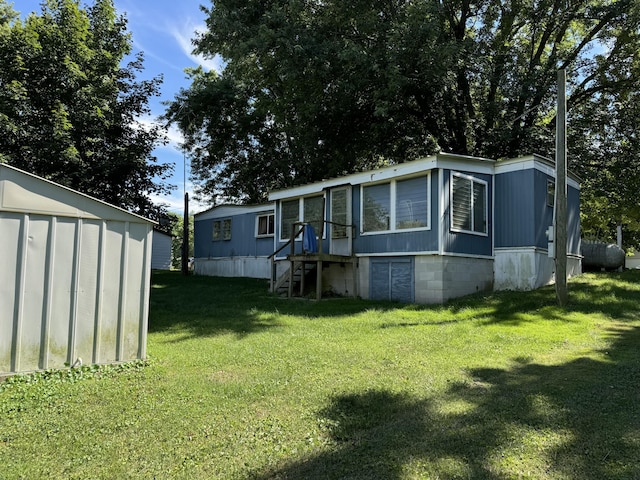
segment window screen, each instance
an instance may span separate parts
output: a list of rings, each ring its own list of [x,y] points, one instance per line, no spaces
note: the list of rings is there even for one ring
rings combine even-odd
[[[385,231],[390,229],[390,183],[363,187],[363,194],[364,202],[363,207],[363,232]]]

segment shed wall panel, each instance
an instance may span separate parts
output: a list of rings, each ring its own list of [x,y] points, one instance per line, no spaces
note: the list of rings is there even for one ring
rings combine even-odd
[[[69,361],[74,362],[77,358],[82,358],[83,362],[89,362],[93,360],[96,329],[96,321],[98,317],[97,307],[99,296],[98,290],[100,267],[100,233],[102,221],[83,221],[81,228],[80,248],[78,254],[78,287],[75,335],[75,347],[74,358]]]
[[[125,315],[122,320],[123,326],[123,345],[122,350],[123,360],[136,359],[140,348],[140,321],[143,311],[143,306],[145,286],[145,270],[140,268],[141,263],[146,265],[146,245],[148,226],[143,224],[129,224],[129,244],[127,272],[127,291]]]
[[[7,372],[11,370],[12,348],[14,333],[14,314],[16,306],[16,285],[18,269],[17,255],[10,255],[2,254],[0,277],[0,372]],[[0,212],[0,252],[18,252],[19,248],[21,227],[22,215]]]
[[[73,315],[73,299],[72,290],[75,267],[76,249],[75,239],[78,232],[78,225],[76,219],[66,218],[56,218],[55,234],[51,260],[52,268],[51,303],[50,318],[48,328],[47,368],[60,368],[69,361],[71,355],[69,337]]]
[[[49,218],[38,216],[26,217],[27,236],[26,241],[27,248],[26,252],[24,278],[21,295],[22,308],[18,314],[18,320],[21,324],[19,343],[19,354],[16,359],[21,370],[35,370],[39,368],[40,350],[44,312],[43,306],[45,291],[45,272],[47,268],[47,251],[49,227]]]
[[[121,222],[107,222],[105,234],[105,248],[104,281],[101,322],[101,338],[99,350],[100,362],[112,362],[118,360],[117,355],[119,317],[120,313],[121,291],[120,284],[122,276],[122,271],[123,240],[125,232],[125,224]]]

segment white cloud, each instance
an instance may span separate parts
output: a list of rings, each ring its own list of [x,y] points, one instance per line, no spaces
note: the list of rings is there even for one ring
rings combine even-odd
[[[183,214],[184,212],[184,193],[181,188],[180,191],[175,191],[169,195],[162,196],[158,195],[151,195],[150,197],[154,204],[162,204],[167,206],[167,210],[174,213]],[[194,200],[193,188],[193,184],[189,183],[187,185],[187,191],[189,195],[189,214],[193,214],[201,212],[210,208],[210,205],[201,203]]]
[[[209,71],[221,72],[224,68],[224,62],[220,56],[216,55],[213,59],[205,57],[201,55],[195,55],[193,52],[194,47],[191,41],[197,34],[205,31],[207,27],[203,24],[197,24],[187,21],[182,24],[181,29],[174,26],[169,31],[185,55],[189,57],[191,61]]]

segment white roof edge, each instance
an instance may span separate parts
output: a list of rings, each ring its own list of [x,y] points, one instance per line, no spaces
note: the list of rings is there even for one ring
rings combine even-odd
[[[555,176],[555,161],[538,154],[531,154],[524,156],[500,160],[496,163],[495,168],[496,174],[528,168],[532,168],[527,163],[533,163],[534,168],[536,168],[541,171],[548,173],[544,168],[539,168],[542,166],[553,171],[553,175]],[[580,177],[571,171],[567,171],[567,177],[570,184],[575,188],[580,189]]]
[[[266,212],[267,211],[275,211],[275,203],[264,203],[266,204],[252,205],[228,205],[226,204],[213,207],[203,212],[198,213],[194,215],[194,220],[204,220],[214,218],[219,218],[231,216],[239,214]]]
[[[71,188],[18,168],[9,164],[0,162],[0,168],[6,168],[24,175],[33,178],[51,185],[55,187],[69,192],[73,194],[103,205],[143,221],[154,225],[158,225],[158,222],[129,211],[121,207],[112,204]]]
[[[485,163],[493,165],[495,160],[486,158],[446,153],[439,153],[429,156],[410,161],[361,172],[357,172],[339,177],[309,184],[274,191],[270,193],[268,198],[272,201],[314,194],[319,193],[328,188],[349,184],[353,185],[394,178],[398,176],[408,175],[437,168],[439,163],[446,163],[472,164]],[[485,164],[481,170],[486,169]]]

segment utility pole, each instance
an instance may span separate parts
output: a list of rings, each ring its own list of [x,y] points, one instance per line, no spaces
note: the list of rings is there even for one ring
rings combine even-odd
[[[559,306],[563,307],[568,304],[567,269],[567,171],[566,148],[566,72],[561,68],[558,72],[558,91],[556,125],[556,168],[555,209],[556,209],[554,230],[555,236],[554,242],[555,246],[555,273],[556,295]]]
[[[184,202],[183,234],[182,253],[182,271],[183,275],[189,275],[189,211],[188,204],[189,200],[187,191],[186,193],[185,191]]]
[[[186,179],[187,173],[186,158],[186,154],[183,153],[183,161],[184,175],[183,179],[184,199],[183,233],[182,254],[182,275],[189,275],[189,200],[188,193],[186,190]]]

